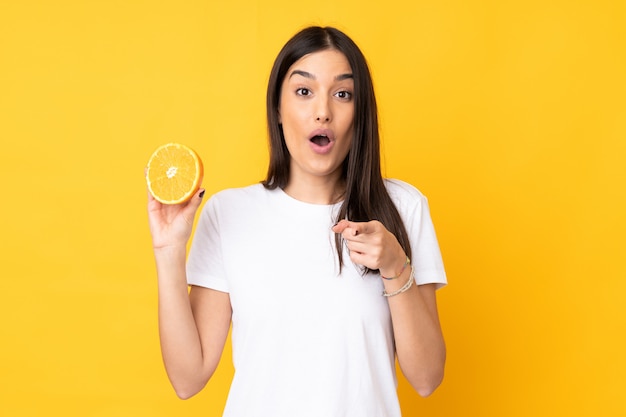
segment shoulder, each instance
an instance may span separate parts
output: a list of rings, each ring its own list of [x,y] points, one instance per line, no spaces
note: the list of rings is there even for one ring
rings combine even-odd
[[[225,189],[217,192],[210,197],[209,201],[215,204],[224,205],[246,203],[260,199],[267,195],[268,191],[260,183],[242,187]]]
[[[220,217],[224,216],[239,215],[243,211],[249,210],[259,206],[263,201],[269,199],[268,195],[270,191],[265,189],[261,183],[243,187],[224,189],[213,194],[202,209],[202,213],[206,216],[216,216]]]
[[[394,203],[399,209],[407,207],[414,207],[417,205],[427,204],[427,199],[425,195],[414,186],[404,181],[397,179],[384,179],[385,186],[390,197]]]

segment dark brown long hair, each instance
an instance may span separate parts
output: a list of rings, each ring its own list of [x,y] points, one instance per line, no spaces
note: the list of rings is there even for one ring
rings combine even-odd
[[[349,152],[342,165],[342,177],[346,185],[344,201],[340,208],[336,221],[346,218],[352,221],[363,221],[378,220],[396,237],[407,255],[411,257],[411,250],[407,232],[398,211],[387,192],[382,177],[380,163],[380,144],[377,108],[371,75],[365,58],[356,44],[344,33],[332,27],[309,27],[299,32],[287,42],[277,56],[270,74],[267,93],[267,114],[270,148],[270,158],[267,176],[262,183],[267,189],[283,188],[287,185],[290,173],[290,155],[286,146],[281,125],[278,118],[282,83],[290,67],[305,55],[323,50],[333,49],[345,54],[353,73],[354,85],[354,134]],[[341,235],[335,235],[335,243],[338,255],[340,268],[343,264]]]

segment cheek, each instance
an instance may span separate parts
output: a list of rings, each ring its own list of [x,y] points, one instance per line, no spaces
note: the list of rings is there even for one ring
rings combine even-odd
[[[302,114],[302,110],[294,106],[288,102],[279,109],[279,115],[280,121],[283,125],[287,125],[290,129],[294,129],[301,121],[303,117]]]
[[[344,122],[343,124],[344,128],[344,135],[350,139],[352,139],[352,137],[354,130],[354,121],[352,117],[347,117]]]
[[[355,110],[351,109],[348,111],[346,111],[341,114],[341,125],[345,127],[343,128],[347,131],[351,131],[353,129],[354,123],[354,111]]]
[[[284,140],[287,145],[295,141],[295,138],[298,137],[298,123],[294,122],[293,118],[292,118],[287,114],[283,114],[281,126],[282,131]]]

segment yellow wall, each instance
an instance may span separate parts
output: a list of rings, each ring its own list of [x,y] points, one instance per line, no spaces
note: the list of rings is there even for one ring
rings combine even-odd
[[[5,0],[0,2],[0,257],[0,416],[220,416],[232,371],[229,352],[207,390],[187,403],[176,399],[161,366],[156,323],[156,282],[145,213],[144,164],[155,146],[170,140],[182,141],[199,151],[205,161],[207,192],[259,181],[265,172],[264,88],[271,63],[283,42],[300,28],[311,23],[337,25],[360,43],[371,64],[380,104],[387,175],[408,180],[428,194],[451,284],[438,294],[449,353],[446,381],[431,398],[421,399],[400,379],[401,400],[406,416],[626,416],[626,376],[624,236],[626,232],[626,3],[620,0],[433,1],[377,2],[322,0],[312,3],[274,0],[265,2]]]

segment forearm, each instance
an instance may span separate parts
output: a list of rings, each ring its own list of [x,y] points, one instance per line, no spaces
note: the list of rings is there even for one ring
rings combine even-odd
[[[445,345],[439,322],[433,285],[419,286],[414,284],[406,292],[388,298],[391,313],[398,360],[402,372],[417,392],[422,396],[429,396],[443,380],[446,352]],[[406,282],[410,273],[410,267],[396,282],[385,282],[387,292],[392,292]]]
[[[185,266],[186,251],[184,247],[167,247],[155,250],[158,281],[158,307],[160,340],[163,359],[168,376],[177,394],[182,398],[188,398],[200,390],[206,383],[212,370],[208,371],[204,365],[201,342],[198,329],[191,306],[186,279]]]

